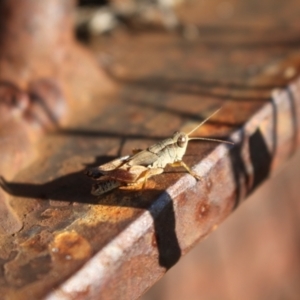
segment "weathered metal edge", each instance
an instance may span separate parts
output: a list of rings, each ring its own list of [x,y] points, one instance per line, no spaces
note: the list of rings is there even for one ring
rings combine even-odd
[[[77,272],[46,297],[47,300],[64,299],[136,299],[162,276],[168,268],[175,264],[181,255],[186,253],[193,245],[213,231],[255,188],[281,166],[296,150],[300,143],[299,125],[300,109],[300,79],[298,78],[284,89],[274,90],[269,102],[253,115],[244,126],[230,136],[236,144],[232,149],[220,144],[204,159],[194,167],[204,177],[203,181],[197,183],[191,176],[185,175],[158,197],[151,207],[93,257]],[[174,223],[174,232],[168,230],[165,237],[169,238],[168,232],[176,241],[170,241],[170,250],[166,245],[162,247],[163,242],[155,232],[155,228],[165,220],[166,224]],[[166,254],[173,258],[169,264],[163,262],[161,250],[166,250]]]

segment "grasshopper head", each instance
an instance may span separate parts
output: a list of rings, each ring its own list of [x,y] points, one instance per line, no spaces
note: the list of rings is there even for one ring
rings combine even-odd
[[[177,153],[177,157],[180,161],[181,160],[186,151],[187,146],[188,144],[189,138],[187,134],[183,132],[175,132],[173,135],[172,139],[173,139],[175,145],[176,145]]]
[[[214,115],[220,110],[220,109],[216,111],[210,116],[203,121],[197,126],[188,133],[180,132],[175,132],[172,137],[173,143],[176,147],[177,157],[178,160],[181,160],[184,155],[185,154],[188,143],[191,140],[197,140],[208,141],[213,142],[224,143],[232,145],[234,144],[233,142],[216,139],[212,138],[200,137],[191,137],[190,135],[205,123]]]
[[[173,139],[175,144],[176,143],[178,147],[182,148],[186,148],[188,143],[188,141],[189,139],[187,134],[183,132],[175,132],[173,135]]]

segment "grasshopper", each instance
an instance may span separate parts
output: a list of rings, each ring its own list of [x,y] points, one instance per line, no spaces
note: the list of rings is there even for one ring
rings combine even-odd
[[[89,169],[84,173],[90,177],[97,180],[97,183],[93,185],[91,193],[96,196],[99,196],[118,187],[125,186],[136,185],[142,183],[144,188],[148,178],[163,173],[166,166],[177,167],[181,166],[198,181],[202,178],[188,167],[182,160],[190,140],[199,140],[233,144],[232,142],[215,139],[200,137],[191,137],[189,136],[220,110],[220,108],[203,121],[187,134],[183,132],[175,132],[172,137],[166,139],[151,146],[144,150],[134,150],[132,155],[125,156],[111,161],[98,167]]]

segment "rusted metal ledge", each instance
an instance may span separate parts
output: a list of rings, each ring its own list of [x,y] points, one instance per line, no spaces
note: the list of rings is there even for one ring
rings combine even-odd
[[[9,283],[4,291],[8,299],[16,299],[22,295],[23,299],[39,298],[47,293],[46,299],[133,299],[138,297],[179,260],[181,256],[218,226],[258,184],[268,177],[291,156],[299,145],[298,119],[300,114],[300,80],[295,80],[284,89],[274,90],[271,98],[250,116],[245,124],[231,131],[229,138],[237,144],[232,146],[191,143],[186,160],[204,179],[197,183],[194,178],[182,172],[177,173],[169,172],[150,180],[145,190],[133,191],[119,190],[97,199],[89,194],[91,183],[82,173],[82,163],[90,164],[96,153],[102,152],[101,147],[108,147],[115,155],[120,145],[118,133],[114,132],[104,134],[101,130],[90,130],[88,135],[87,128],[67,129],[46,139],[41,147],[44,151],[41,159],[23,172],[13,181],[5,184],[12,197],[11,202],[18,215],[23,214],[23,229],[12,237],[7,237],[2,249],[3,255],[12,244],[18,255],[11,253],[4,265],[4,276]],[[116,118],[112,127],[116,126],[121,115],[128,113],[125,106],[118,113],[114,109],[97,120],[106,121]],[[142,134],[131,134],[126,137],[130,148],[135,144],[129,141],[133,139],[142,144],[150,144]],[[209,125],[211,131],[225,131],[221,121],[215,117]],[[222,112],[228,121],[230,109],[234,110],[235,105],[225,105]],[[121,107],[123,103],[116,103],[111,108]],[[98,158],[98,163],[105,160],[107,156]],[[49,150],[54,141],[57,147]],[[96,118],[92,124],[99,126]],[[126,142],[121,142],[127,152]],[[152,136],[154,142],[159,136]],[[192,124],[186,123],[184,128]]]
[[[219,145],[202,160],[195,164],[195,170],[203,176],[204,180],[197,183],[194,178],[188,175],[183,175],[155,198],[143,213],[142,213],[112,240],[108,243],[75,274],[55,291],[46,297],[46,299],[73,299],[77,297],[85,297],[94,299],[132,299],[136,298],[148,288],[172,266],[196,243],[206,236],[220,224],[252,190],[288,159],[299,145],[300,139],[298,120],[300,116],[300,81],[296,80],[289,87],[274,92],[272,99],[253,115],[245,125],[230,135],[236,146],[232,148],[223,145]],[[110,200],[100,201],[102,205],[116,205],[113,195]],[[130,203],[122,202],[121,206],[140,206],[138,202],[133,203],[128,199]],[[148,190],[140,193],[139,198],[142,203],[147,196]],[[159,185],[163,179],[157,179]]]

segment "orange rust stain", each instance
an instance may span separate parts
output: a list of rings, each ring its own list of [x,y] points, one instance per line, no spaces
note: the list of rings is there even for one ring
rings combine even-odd
[[[126,196],[120,197],[116,193],[111,193],[106,196],[102,201],[101,199],[101,204],[91,206],[89,212],[85,218],[78,220],[78,224],[81,225],[92,226],[96,226],[101,223],[116,223],[130,219],[132,219],[138,212],[140,210],[129,206],[128,204],[131,198]]]
[[[208,216],[210,211],[210,207],[209,203],[205,202],[201,202],[196,211],[197,212],[196,214],[196,218],[200,220]]]
[[[52,237],[52,235],[50,232],[46,231],[42,231],[41,233],[33,236],[22,243],[20,245],[23,249],[23,251],[31,252],[36,253],[40,253],[48,248],[47,247],[47,246],[49,242]]]
[[[60,233],[54,237],[54,241],[50,245],[50,252],[53,260],[81,260],[89,258],[92,254],[92,249],[88,241],[78,234],[76,231],[72,230],[73,231],[68,231]]]
[[[89,213],[85,218],[78,220],[78,224],[80,225],[95,226],[100,223],[106,222],[113,223],[118,223],[118,222],[133,218],[137,214],[137,209],[131,208],[132,207],[121,206],[121,202],[125,202],[127,201],[126,197],[119,199],[119,202],[109,201],[110,197],[108,195],[108,203],[116,203],[116,205],[95,205],[90,208]]]

